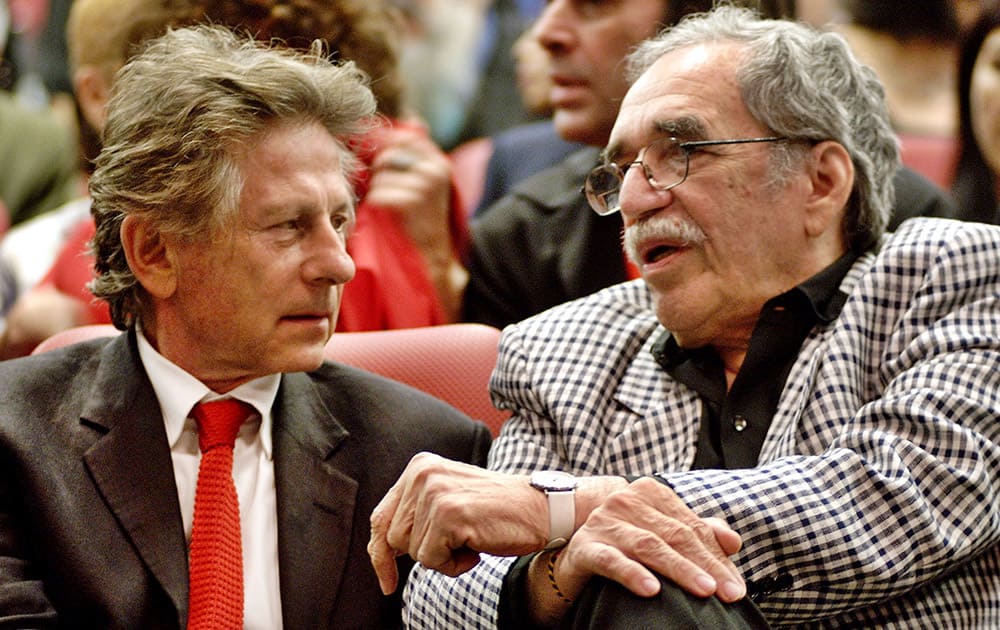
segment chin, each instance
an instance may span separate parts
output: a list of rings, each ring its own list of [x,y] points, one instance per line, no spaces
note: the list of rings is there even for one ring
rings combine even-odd
[[[317,369],[323,362],[325,358],[325,345],[317,344],[300,348],[283,354],[282,360],[276,362],[276,367],[275,372],[287,373],[292,372],[308,372]]]

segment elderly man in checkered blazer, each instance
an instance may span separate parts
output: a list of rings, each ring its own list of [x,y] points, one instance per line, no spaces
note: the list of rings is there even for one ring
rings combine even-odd
[[[506,329],[492,383],[495,403],[514,412],[492,450],[488,471],[420,454],[373,514],[370,552],[385,589],[394,585],[391,557],[406,552],[421,562],[407,585],[407,620],[413,627],[520,627],[560,623],[585,627],[761,627],[998,628],[1000,616],[1000,228],[940,219],[912,219],[893,234],[884,234],[898,156],[880,85],[838,36],[724,7],[688,20],[642,45],[628,60],[635,80],[623,103],[601,166],[588,177],[586,193],[595,212],[623,214],[625,247],[643,278],[561,306]]]

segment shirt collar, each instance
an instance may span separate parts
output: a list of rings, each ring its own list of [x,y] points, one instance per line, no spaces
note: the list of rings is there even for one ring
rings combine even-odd
[[[271,411],[280,383],[280,374],[267,375],[243,384],[224,395],[214,392],[193,376],[166,358],[153,348],[142,332],[141,327],[137,325],[136,333],[140,358],[154,389],[164,421],[169,445],[173,448],[179,440],[192,408],[196,403],[224,398],[235,398],[252,406],[260,416],[261,420],[259,433],[262,446],[267,457],[272,459],[272,416]]]
[[[847,299],[847,295],[838,288],[846,275],[861,254],[853,250],[849,250],[829,266],[788,292],[799,292],[806,297],[819,322],[830,323],[838,317]]]

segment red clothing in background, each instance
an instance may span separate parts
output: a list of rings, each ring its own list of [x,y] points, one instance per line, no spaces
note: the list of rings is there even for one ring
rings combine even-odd
[[[355,278],[346,285],[337,325],[337,331],[356,331],[407,328],[447,323],[447,318],[420,252],[407,234],[403,225],[392,210],[365,203],[364,198],[369,182],[369,166],[378,149],[374,133],[360,141],[357,152],[362,164],[355,186],[360,202],[357,209],[357,222],[346,246],[356,264]],[[87,251],[87,244],[94,234],[93,220],[89,218],[75,229],[41,284],[53,285],[62,292],[86,303],[89,321],[80,323],[110,323],[110,312],[106,303],[95,300],[85,285],[93,278],[93,258]],[[451,245],[459,257],[463,256],[468,238],[466,216],[453,183],[452,188],[449,226],[451,237]],[[401,126],[405,124],[396,122],[391,126]]]

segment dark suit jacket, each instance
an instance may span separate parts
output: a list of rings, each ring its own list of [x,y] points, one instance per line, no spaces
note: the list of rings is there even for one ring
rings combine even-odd
[[[158,403],[138,356],[133,332],[0,364],[0,627],[176,628],[185,626],[188,600],[187,553],[169,449]],[[274,408],[273,435],[278,517],[279,574],[285,628],[386,628],[400,625],[398,597],[382,597],[366,553],[370,512],[416,452],[428,449],[454,459],[483,464],[490,443],[487,429],[439,401],[410,388],[346,366],[327,363],[315,372],[284,374]],[[412,566],[404,558],[401,576]]]
[[[492,136],[493,151],[487,164],[483,193],[473,216],[478,218],[497,201],[510,192],[517,183],[558,163],[569,155],[585,146],[581,144],[562,139],[558,134],[551,119],[511,127]]]
[[[556,165],[523,181],[472,224],[472,246],[468,263],[469,280],[463,299],[463,319],[492,325],[501,328],[559,304],[585,296],[628,279],[621,243],[622,221],[620,213],[601,217],[590,209],[582,190],[587,174],[599,163],[599,149],[588,147],[572,154]],[[929,181],[911,170],[902,168],[893,181],[897,198],[889,228],[893,230],[904,219],[916,216],[952,217],[956,212],[948,195]]]

